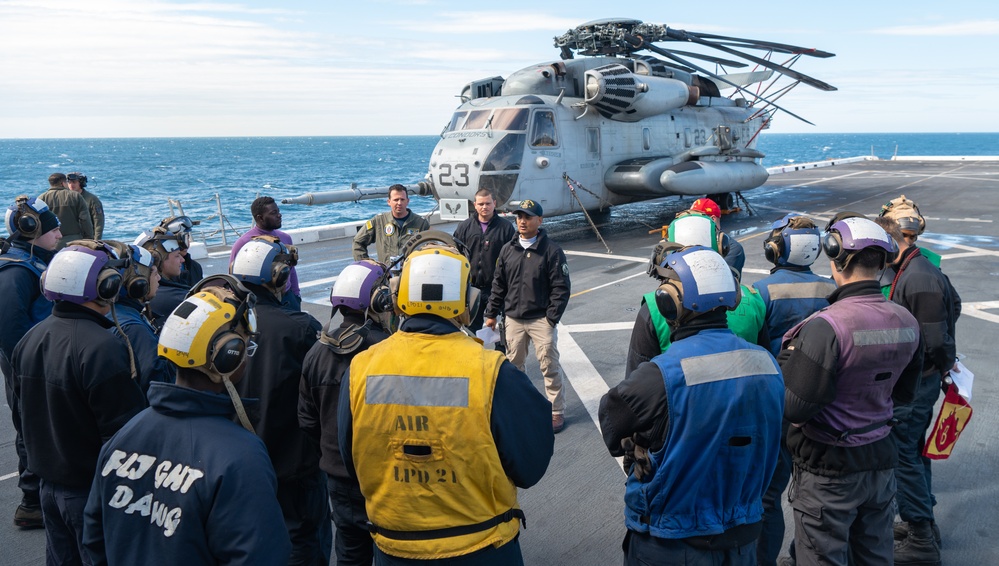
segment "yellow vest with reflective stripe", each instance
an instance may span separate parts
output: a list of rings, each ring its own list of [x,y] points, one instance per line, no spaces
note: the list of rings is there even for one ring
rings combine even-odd
[[[353,423],[352,455],[369,519],[375,527],[374,542],[386,554],[413,559],[436,559],[465,555],[490,545],[498,547],[512,540],[519,531],[520,522],[514,519],[468,534],[402,540],[382,533],[386,530],[413,533],[479,524],[517,508],[516,487],[504,472],[490,428],[493,393],[503,354],[485,348],[464,334],[433,335],[400,331],[354,358],[350,370],[350,399]]]

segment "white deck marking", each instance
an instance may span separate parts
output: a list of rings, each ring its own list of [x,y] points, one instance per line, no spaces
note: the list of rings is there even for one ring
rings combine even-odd
[[[632,330],[634,326],[634,322],[617,322],[615,323],[601,323],[579,324],[570,324],[572,325],[561,324],[560,326],[570,332],[596,332],[622,330]]]
[[[919,241],[935,244],[947,248],[951,248],[965,250],[969,252],[973,252],[977,255],[988,255],[999,256],[999,251],[993,251],[966,245],[950,242],[921,237]],[[952,255],[941,255],[945,259],[959,255],[963,256],[967,254],[954,254]]]
[[[593,252],[571,251],[572,250],[563,252],[567,255],[589,257],[604,258],[641,263],[646,263],[650,259],[631,256],[624,256]]]
[[[586,293],[616,284],[639,276],[646,275],[646,272],[643,271],[617,280],[606,283],[601,285],[580,291],[574,294],[570,295],[570,298],[574,298]]]
[[[0,476],[0,481],[2,481],[14,478],[19,476],[19,472],[15,472],[2,476]]]
[[[961,314],[970,316],[994,323],[999,323],[999,315],[983,312],[986,309],[999,309],[999,301],[987,301],[985,302],[962,303]]]
[[[600,428],[598,413],[600,398],[610,390],[605,381],[573,338],[570,332],[564,331],[564,326],[560,324],[563,328],[558,337],[558,348],[560,352],[560,361],[566,381],[569,381],[599,432]],[[615,458],[619,465],[623,468],[623,458]]]
[[[299,284],[299,288],[306,288],[313,287],[329,283],[335,282],[338,278],[338,276],[330,277],[314,280]]]

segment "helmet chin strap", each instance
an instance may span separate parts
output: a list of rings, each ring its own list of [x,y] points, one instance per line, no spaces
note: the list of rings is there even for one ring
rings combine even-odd
[[[248,418],[244,407],[234,386],[227,376],[222,376],[222,381],[232,401],[240,422],[244,428],[250,432],[256,434]]]

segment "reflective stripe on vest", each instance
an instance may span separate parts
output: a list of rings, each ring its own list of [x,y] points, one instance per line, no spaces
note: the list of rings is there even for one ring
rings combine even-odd
[[[800,283],[780,283],[767,285],[767,290],[770,296],[770,300],[801,299],[825,299],[835,288],[834,284],[827,282],[802,282]]]
[[[490,426],[491,405],[497,376],[505,355],[483,348],[480,344],[461,334],[433,335],[400,331],[356,356],[351,364],[349,387],[353,431],[352,456],[369,517],[374,541],[385,554],[411,559],[440,559],[465,555],[491,545],[499,546],[515,539],[520,527],[516,488],[503,469]]]

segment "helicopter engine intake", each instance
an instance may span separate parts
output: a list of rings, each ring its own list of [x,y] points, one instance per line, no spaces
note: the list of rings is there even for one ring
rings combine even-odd
[[[625,66],[618,64],[609,64],[585,72],[585,102],[593,107],[603,116],[609,119],[625,122],[636,122],[649,117],[662,114],[689,104],[696,103],[699,97],[698,89],[676,79],[662,77],[634,74]]]

